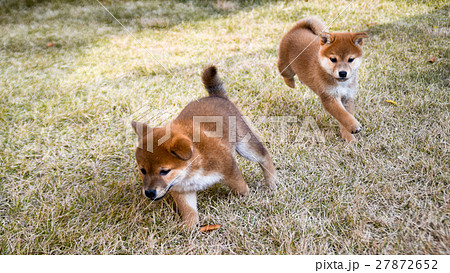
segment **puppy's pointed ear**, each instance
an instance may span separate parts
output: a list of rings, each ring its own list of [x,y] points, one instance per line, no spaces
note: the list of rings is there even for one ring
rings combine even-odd
[[[193,155],[193,144],[191,140],[187,137],[182,135],[176,135],[178,136],[174,136],[172,140],[169,148],[171,153],[178,158],[186,161],[190,159]]]
[[[320,39],[321,39],[320,41],[321,45],[330,44],[334,41],[334,36],[332,34],[325,32],[323,32],[319,34]]]
[[[359,32],[357,33],[353,33],[353,35],[352,39],[355,44],[361,46],[363,43],[363,38],[369,38],[368,34],[365,32]]]
[[[143,136],[147,135],[149,128],[146,124],[142,122],[133,121],[132,120],[131,125],[134,131],[138,136],[139,139],[142,139],[143,137]]]

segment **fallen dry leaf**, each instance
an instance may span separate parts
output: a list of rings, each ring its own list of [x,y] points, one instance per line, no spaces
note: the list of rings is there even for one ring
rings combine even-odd
[[[392,100],[385,100],[385,102],[392,104],[396,106],[398,106],[398,103]]]
[[[53,46],[53,42],[50,42],[46,44],[47,49],[48,48]]]
[[[377,22],[372,22],[374,23],[368,23],[367,26],[372,26],[377,25]]]
[[[429,63],[434,63],[436,59],[434,55],[433,57],[428,60]]]
[[[207,232],[215,230],[220,228],[222,226],[219,224],[217,225],[207,225],[200,228],[200,232]]]

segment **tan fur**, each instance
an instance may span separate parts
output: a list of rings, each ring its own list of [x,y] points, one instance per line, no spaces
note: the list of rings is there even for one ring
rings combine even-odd
[[[132,126],[139,138],[139,145],[136,151],[136,157],[143,182],[143,193],[151,195],[150,190],[156,195],[149,197],[154,200],[159,200],[170,192],[180,212],[184,225],[191,227],[198,223],[198,216],[195,192],[206,188],[217,182],[222,182],[237,194],[247,195],[249,191],[248,187],[241,174],[234,156],[236,151],[248,160],[259,163],[262,169],[266,184],[273,189],[276,184],[276,172],[270,156],[266,149],[244,121],[240,112],[227,98],[226,92],[214,66],[210,66],[203,71],[202,79],[210,96],[191,102],[186,106],[175,120],[161,128],[150,128],[143,123],[132,122]],[[211,137],[210,131],[216,131],[216,123],[210,122],[201,122],[197,132],[194,123],[195,117],[218,117],[223,119],[223,133],[220,137],[215,136]],[[164,139],[166,132],[170,132],[170,137],[162,143],[158,143],[159,139]],[[195,141],[195,133],[199,133],[200,141]],[[165,174],[167,170],[171,171]]]
[[[341,134],[344,139],[349,142],[355,141],[353,134],[358,133],[362,128],[361,124],[354,118],[354,102],[358,90],[357,77],[357,71],[362,61],[362,39],[369,36],[365,33],[325,33],[324,24],[318,19],[314,17],[301,20],[282,38],[279,49],[278,68],[285,82],[289,87],[294,88],[295,84],[294,76],[296,75],[302,83],[306,85],[319,96],[324,107],[329,113],[339,121]],[[333,63],[329,58],[334,58]]]

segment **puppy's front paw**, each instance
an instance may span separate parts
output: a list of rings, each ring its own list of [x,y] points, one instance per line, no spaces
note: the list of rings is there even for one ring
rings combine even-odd
[[[351,143],[352,143],[356,142],[356,140],[355,136],[354,136],[348,132],[346,131],[344,132],[342,132],[342,137],[346,142]]]
[[[354,125],[349,128],[348,127],[348,131],[352,133],[352,134],[356,134],[360,132],[362,129],[362,127],[360,123],[358,122],[357,121]]]
[[[276,175],[276,174],[274,175],[268,179],[266,180],[266,184],[269,189],[272,190],[276,190],[277,188],[278,179]]]
[[[192,229],[197,228],[197,227],[199,223],[198,215],[194,216],[185,217],[182,222],[185,229]]]

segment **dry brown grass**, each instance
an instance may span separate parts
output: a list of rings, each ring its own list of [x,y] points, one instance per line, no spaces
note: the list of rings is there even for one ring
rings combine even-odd
[[[27,5],[5,3],[0,12],[0,125],[0,253],[5,254],[315,254],[449,254],[449,162],[448,157],[449,123],[449,8],[444,1],[355,1],[330,26],[333,31],[367,31],[370,37],[365,45],[366,59],[360,73],[360,92],[357,102],[357,117],[364,127],[355,146],[340,141],[337,122],[325,113],[318,99],[304,85],[292,90],[285,86],[276,69],[277,47],[282,34],[297,20],[308,15],[318,15],[329,23],[346,7],[320,0],[290,2],[170,2],[107,1],[106,7],[133,32],[137,39],[172,71],[173,75],[167,72],[94,1],[66,3],[58,1]],[[255,122],[273,157],[281,180],[277,192],[265,191],[259,167],[241,159],[242,172],[251,189],[249,198],[238,198],[220,184],[199,194],[200,223],[222,224],[222,228],[207,234],[182,231],[170,199],[151,205],[142,196],[133,152],[134,140],[128,121],[139,116],[139,109],[165,113],[154,117],[153,126],[175,116],[189,101],[205,95],[199,76],[202,67],[210,62],[216,64],[232,98],[243,112],[255,121],[261,116],[292,116],[298,120],[287,127],[287,137],[280,137],[280,124],[273,122]],[[302,123],[309,116],[320,129],[324,141],[319,141],[311,134],[302,134]],[[385,102],[386,98],[398,102],[398,107]],[[433,56],[437,57],[434,63],[426,62]],[[50,40],[55,46],[45,48]]]

